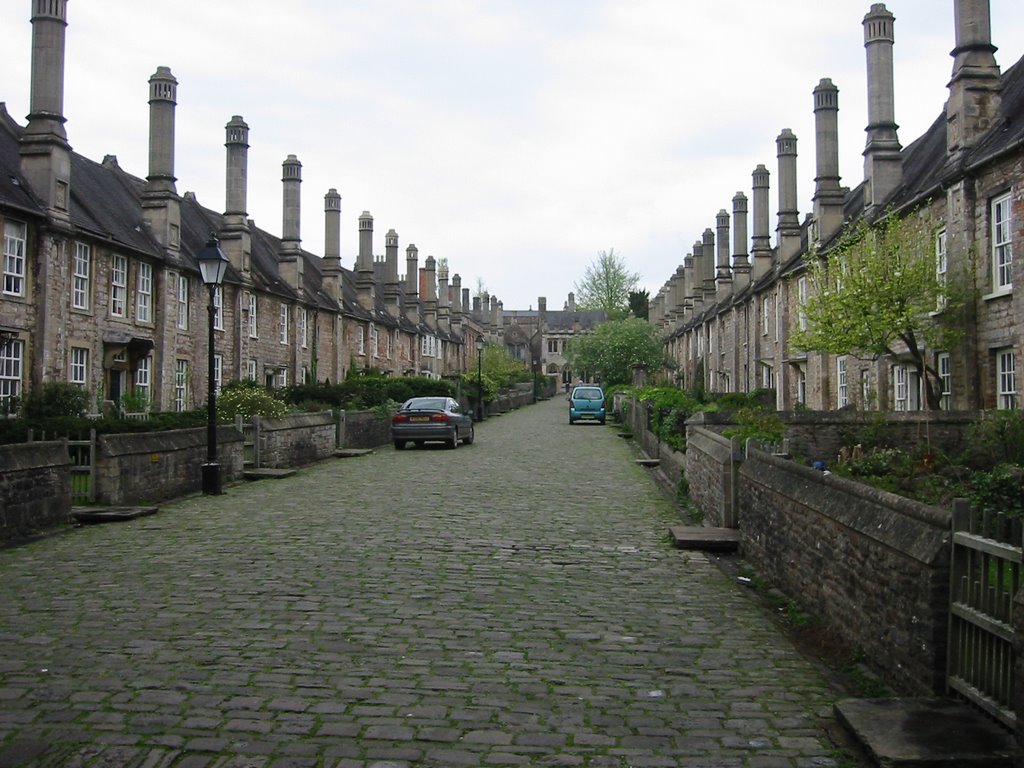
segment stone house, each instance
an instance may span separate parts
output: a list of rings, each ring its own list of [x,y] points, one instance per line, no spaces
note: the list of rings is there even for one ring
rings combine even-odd
[[[939,375],[943,409],[1020,408],[1022,294],[1013,287],[1024,283],[1024,267],[1012,257],[1024,251],[1024,65],[1018,62],[1003,73],[995,60],[988,0],[965,0],[954,4],[955,38],[948,100],[927,132],[904,147],[898,139],[893,83],[894,17],[883,4],[873,4],[863,20],[869,105],[863,181],[852,189],[841,186],[838,165],[838,86],[822,78],[812,93],[815,119],[815,187],[812,210],[801,222],[797,205],[797,137],[786,128],[777,136],[778,212],[774,244],[770,243],[768,201],[770,172],[762,163],[752,173],[750,211],[747,196],[740,191],[718,215],[652,301],[651,319],[665,330],[667,349],[677,362],[684,387],[700,383],[715,391],[775,390],[779,409],[864,407],[904,411],[925,408],[923,381],[903,353],[880,360],[797,351],[788,340],[802,322],[801,305],[808,295],[807,260],[829,252],[843,231],[861,221],[876,222],[891,212],[903,217],[923,210],[935,224],[933,235],[937,271],[962,267],[972,283],[972,297],[953,321],[966,330],[957,348],[926,350],[927,362]],[[748,212],[754,221],[748,240]]]
[[[280,237],[256,227],[246,212],[249,126],[237,115],[226,124],[226,199],[223,213],[207,209],[191,193],[177,193],[174,163],[175,114],[178,84],[169,68],[160,66],[149,80],[150,125],[148,174],[144,180],[123,170],[112,155],[97,163],[72,151],[64,127],[63,100],[66,0],[54,0],[32,4],[33,54],[30,112],[27,125],[19,125],[0,101],[0,227],[4,236],[3,285],[0,295],[0,404],[8,407],[36,385],[65,380],[87,389],[99,408],[132,393],[162,411],[200,407],[207,395],[209,291],[200,280],[196,257],[213,235],[230,263],[224,283],[214,291],[214,380],[250,379],[277,387],[305,381],[341,381],[352,369],[449,376],[467,369],[467,352],[483,329],[465,308],[458,274],[448,283],[447,265],[436,275],[433,256],[420,268],[415,245],[407,248],[407,276],[398,274],[398,234],[388,230],[383,259],[373,256],[373,219],[367,211],[359,218],[359,251],[353,270],[342,267],[340,242],[341,196],[333,188],[324,196],[325,252],[321,257],[301,247],[301,162],[292,154],[282,164],[283,223]]]

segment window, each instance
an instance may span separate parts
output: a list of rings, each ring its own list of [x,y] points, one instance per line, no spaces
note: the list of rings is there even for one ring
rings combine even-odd
[[[947,280],[947,273],[948,267],[946,245],[946,230],[941,230],[936,235],[935,244],[936,278],[937,286],[940,291],[945,291]],[[946,308],[947,302],[947,298],[944,294],[938,295],[936,309],[940,311]]]
[[[386,332],[386,357],[389,361],[393,356],[393,349],[392,338],[393,338],[391,333]]]
[[[799,307],[798,324],[801,331],[807,330],[808,326],[808,322],[805,308],[808,296],[808,280],[805,276],[799,278],[798,285],[798,299]]]
[[[72,303],[73,308],[87,311],[90,307],[90,272],[91,250],[89,245],[78,242],[76,246],[76,250],[73,262]]]
[[[781,322],[782,318],[781,303],[782,297],[781,290],[776,290],[775,295],[775,332],[774,337],[775,341],[779,341],[781,337]]]
[[[770,296],[764,296],[761,301],[762,327],[762,335],[767,336],[769,331],[770,321]]]
[[[379,356],[379,336],[378,331],[375,326],[371,326],[370,331],[370,353],[371,357],[375,358]]]
[[[247,364],[246,375],[248,380],[253,381],[257,381],[257,360],[251,358],[247,360]]]
[[[214,355],[213,361],[214,365],[214,392],[220,392],[222,385],[223,357],[220,353]]]
[[[860,393],[862,406],[865,408],[870,408],[873,398],[870,383],[870,374],[868,369],[860,369]]]
[[[997,408],[1002,409],[1012,409],[1016,407],[1015,358],[1014,350],[1003,350],[997,352]]]
[[[896,411],[909,411],[909,381],[908,370],[906,366],[895,366],[893,370],[894,378],[894,403]]]
[[[847,374],[847,360],[844,356],[837,358],[837,407],[842,408],[849,404],[849,396]]]
[[[139,359],[137,363],[135,381],[135,393],[148,404],[150,397],[151,371],[151,357],[147,356]]]
[[[257,339],[258,335],[257,297],[255,293],[249,293],[248,302],[248,337]]]
[[[992,252],[994,272],[994,285],[996,290],[1010,288],[1012,284],[1012,253],[1010,195],[1008,193],[992,201]]]
[[[87,348],[71,347],[71,353],[69,379],[69,383],[85,390],[87,384],[89,351]]]
[[[152,265],[141,261],[138,266],[137,277],[136,308],[136,321],[147,323],[152,322]]]
[[[807,405],[807,374],[806,367],[802,365],[797,367],[797,390],[796,394],[798,403],[802,405]]]
[[[189,302],[189,283],[188,278],[183,275],[179,275],[178,280],[178,312],[177,327],[180,329],[188,329]]]
[[[214,328],[217,330],[224,330],[223,296],[223,286],[218,285],[214,287],[212,298],[214,307]]]
[[[554,354],[558,353],[558,339],[549,339],[547,343],[547,349],[548,353]]]
[[[361,355],[365,355],[365,332],[363,327],[359,326],[356,330],[356,342],[357,354]]]
[[[951,359],[949,353],[938,353],[936,361],[941,388],[940,395],[940,409],[949,411],[951,407],[952,384],[951,371]]]
[[[4,227],[3,293],[8,295],[21,296],[25,294],[25,274],[26,264],[25,259],[26,225],[22,223],[13,221],[6,221]]]
[[[308,312],[303,308],[298,309],[299,331],[300,343],[302,348],[307,348],[308,344]]]
[[[279,343],[286,345],[288,344],[288,306],[281,304],[279,311]]]
[[[112,256],[111,279],[110,314],[114,317],[124,317],[126,311],[127,287],[128,261],[126,257],[119,255]]]
[[[175,409],[178,413],[187,410],[187,398],[188,360],[176,360],[175,377]]]
[[[762,363],[761,368],[761,387],[765,389],[773,389],[775,386],[775,379],[774,370],[771,365]]]
[[[275,385],[282,388],[288,386],[288,372],[286,368],[283,367],[277,370],[277,376],[275,381]]]
[[[0,409],[7,411],[12,406],[10,399],[20,399],[22,390],[22,378],[24,347],[23,342],[19,340],[12,340],[0,347]]]

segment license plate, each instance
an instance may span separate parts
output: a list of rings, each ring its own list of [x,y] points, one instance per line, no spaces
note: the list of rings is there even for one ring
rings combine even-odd
[[[429,416],[411,416],[409,419],[410,422],[429,422]]]

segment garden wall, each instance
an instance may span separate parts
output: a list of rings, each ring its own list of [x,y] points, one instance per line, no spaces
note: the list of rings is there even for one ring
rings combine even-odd
[[[742,555],[764,576],[808,611],[821,618],[851,646],[862,650],[870,666],[880,671],[897,692],[912,695],[940,692],[944,689],[949,589],[950,512],[811,469],[750,447],[739,471],[738,488]]]
[[[709,526],[734,528],[737,524],[737,500],[736,487],[738,463],[733,458],[739,450],[739,443],[707,429],[687,425],[687,449],[685,453],[685,474],[690,498],[704,514],[704,523]]]
[[[335,451],[338,430],[333,411],[323,411],[310,413],[294,414],[277,419],[254,417],[255,437],[258,443],[259,466],[269,468],[282,468],[306,465],[331,457]]]
[[[340,412],[340,420],[338,430],[338,444],[345,448],[373,448],[391,443],[390,426],[390,419],[370,410],[362,411],[347,410]]]
[[[95,494],[97,503],[114,506],[133,505],[143,503],[151,504],[201,491],[201,467],[207,456],[207,431],[206,427],[158,432],[102,435],[98,437],[95,464]],[[219,426],[217,431],[218,453],[222,484],[240,479],[243,465],[242,435],[231,426]]]
[[[0,542],[26,536],[41,530],[67,524],[70,520],[71,502],[71,465],[67,444],[64,440],[0,446]]]

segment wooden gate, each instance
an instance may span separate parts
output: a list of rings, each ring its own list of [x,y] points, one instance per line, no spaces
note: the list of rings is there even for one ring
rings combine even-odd
[[[90,438],[86,440],[68,440],[67,444],[71,463],[71,498],[72,504],[87,504],[95,502],[95,455],[96,435],[95,430],[90,430]]]
[[[1008,518],[1002,514],[974,513],[965,500],[957,499],[953,507],[950,617],[947,686],[1009,727],[1014,729],[1016,721],[1013,705],[1013,687],[1015,669],[1014,636],[1012,617],[1014,601],[1021,583],[1022,557],[1022,520]]]

